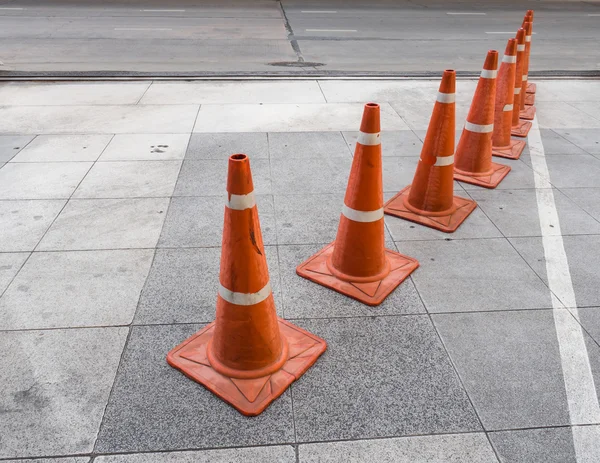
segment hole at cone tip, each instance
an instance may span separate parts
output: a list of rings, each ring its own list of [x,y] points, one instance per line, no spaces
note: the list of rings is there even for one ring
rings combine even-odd
[[[455,73],[455,70],[453,69],[446,69],[445,72]]]
[[[367,103],[366,106],[371,107],[379,107],[379,104],[375,103]]]
[[[230,156],[231,161],[232,160],[237,160],[239,161],[247,159],[247,155],[243,154],[234,154]]]

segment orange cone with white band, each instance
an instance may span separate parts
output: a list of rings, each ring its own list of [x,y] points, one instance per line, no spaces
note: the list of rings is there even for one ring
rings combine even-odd
[[[492,155],[512,159],[518,159],[521,155],[526,143],[525,142],[511,139],[511,133],[512,119],[514,107],[514,86],[516,70],[517,52],[517,40],[511,37],[508,41],[504,56],[498,72],[496,94],[495,98],[494,127],[492,135]]]
[[[528,82],[526,90],[526,93],[535,95],[536,91],[537,88],[535,83]],[[532,10],[527,10],[525,17],[525,21],[530,21],[533,26],[534,18],[534,11]],[[533,105],[534,103],[534,98],[532,98],[530,103],[527,101],[524,103],[528,105]]]
[[[456,150],[454,166],[454,179],[487,188],[495,188],[510,171],[510,167],[492,162],[492,135],[494,127],[494,122],[497,68],[498,64],[498,51],[490,50],[487,54],[481,74],[463,130]]]
[[[476,203],[468,199],[454,196],[453,172],[454,166],[455,122],[455,86],[456,74],[454,70],[446,70],[444,72],[413,181],[411,185],[403,189],[386,203],[384,210],[386,214],[395,216],[448,233],[454,232],[476,207]]]
[[[518,137],[526,137],[533,123],[520,119],[520,111],[522,107],[522,97],[521,93],[522,89],[522,78],[525,55],[525,28],[520,28],[517,33],[517,58],[515,78],[514,96],[512,122],[511,135]]]
[[[365,107],[339,224],[336,240],[297,267],[297,274],[314,282],[346,295],[371,306],[378,305],[403,281],[419,266],[418,262],[414,259],[384,248],[384,228],[382,162],[380,134],[380,106],[370,102]]]
[[[254,416],[259,414],[309,368],[326,349],[325,341],[277,317],[269,277],[254,194],[249,159],[244,153],[229,157],[229,166],[221,259],[220,282],[217,299],[216,320],[170,351],[167,357],[168,363],[201,384],[245,415]]]
[[[529,62],[532,33],[532,22],[524,22],[525,36],[525,52],[522,82],[522,88],[521,92],[522,96],[522,108],[520,114],[520,119],[533,120],[535,113],[535,107],[531,105],[527,105],[527,96],[526,91],[528,83]]]

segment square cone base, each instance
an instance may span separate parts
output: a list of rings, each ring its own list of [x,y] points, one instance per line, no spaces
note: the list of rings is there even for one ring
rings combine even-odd
[[[529,105],[530,106],[534,105],[535,101],[535,94],[533,93],[526,93],[525,96],[525,105]]]
[[[526,93],[533,94],[535,94],[537,89],[537,87],[535,83],[528,83],[526,89]]]
[[[298,275],[357,300],[367,305],[374,306],[381,304],[387,296],[409,276],[419,265],[417,260],[385,248],[385,253],[390,263],[390,273],[383,279],[365,283],[361,283],[341,280],[332,274],[327,265],[327,260],[333,252],[335,242],[328,245],[316,254],[297,267],[296,271]]]
[[[492,148],[492,155],[494,156],[516,160],[519,159],[526,145],[526,141],[516,140],[510,140],[510,148],[503,149],[495,147]]]
[[[288,359],[281,369],[269,375],[253,379],[241,379],[231,378],[223,375],[212,368],[207,356],[207,344],[212,339],[215,326],[214,322],[208,325],[169,352],[167,358],[169,364],[180,371],[193,380],[199,383],[247,416],[257,416],[272,402],[282,394],[289,386],[293,382],[306,372],[326,349],[326,341],[282,319],[278,319],[282,337],[286,339],[289,347]]]
[[[520,111],[519,117],[522,119],[529,120],[533,120],[536,113],[536,110],[534,106],[528,106],[526,105],[524,109]]]
[[[510,171],[512,167],[501,164],[492,163],[491,167],[492,171],[489,175],[481,176],[468,175],[454,171],[454,179],[463,182],[491,189],[496,188],[498,185]]]
[[[511,128],[511,134],[512,136],[521,137],[527,137],[528,134],[532,126],[532,123],[528,121],[524,120],[520,120],[518,125]]]
[[[417,214],[407,209],[404,203],[404,199],[408,196],[410,189],[410,185],[402,190],[384,205],[384,213],[398,217],[448,233],[454,232],[465,220],[477,206],[475,201],[460,197],[454,195],[453,199],[456,210],[451,214],[436,217]]]

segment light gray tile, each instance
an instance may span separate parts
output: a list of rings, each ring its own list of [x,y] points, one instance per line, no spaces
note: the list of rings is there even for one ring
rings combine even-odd
[[[6,460],[3,460],[3,463],[88,463],[92,460],[88,457],[65,457],[63,458],[54,458],[32,459]]]
[[[139,297],[150,268],[154,254],[154,250],[122,250],[118,251],[93,251],[34,253],[13,281],[11,285],[0,299],[0,329],[33,329],[102,326],[125,325],[131,323],[137,306]]]
[[[12,160],[12,162],[59,162],[69,161],[73,162],[82,161],[96,161],[111,139],[112,135],[41,135],[36,138],[16,156]]]
[[[579,308],[578,311],[579,317],[579,321],[581,324],[587,331],[594,340],[600,345],[600,307],[589,307],[587,308]]]
[[[133,327],[115,383],[95,448],[97,453],[211,448],[292,443],[294,438],[291,397],[288,391],[271,404],[260,416],[250,418],[243,415],[206,389],[167,364],[166,356],[169,351],[202,327],[198,325],[158,326]]]
[[[405,156],[420,156],[423,143],[412,130],[402,130],[400,131],[384,131],[381,133],[382,153],[384,157],[390,156],[394,157]],[[354,153],[358,137],[359,132],[344,132],[343,135],[351,152]]]
[[[561,191],[585,211],[597,220],[600,221],[600,188],[575,188],[569,189],[564,187]]]
[[[29,256],[29,253],[0,253],[0,296],[8,286]]]
[[[486,430],[565,425],[570,423],[558,342],[552,310],[523,311],[433,315],[434,322],[481,419]]]
[[[502,232],[506,237],[529,236],[542,236],[536,191],[532,189],[522,190],[472,190],[469,195],[478,202],[479,206]],[[600,233],[600,223],[588,214],[558,190],[552,190],[556,207],[558,213],[559,223],[552,224],[556,230],[560,224],[561,233],[567,235]]]
[[[269,146],[271,158],[276,159],[290,158],[295,160],[300,159],[308,159],[313,158],[326,160],[330,158],[349,157],[350,153],[346,145],[344,138],[340,132],[285,132],[279,133],[275,132],[269,134]]]
[[[194,247],[221,246],[225,204],[225,195],[221,196],[201,197],[176,197],[172,198],[165,223],[162,231],[158,247]],[[264,245],[277,244],[273,203],[273,197],[269,195],[255,195]]]
[[[444,312],[546,308],[551,307],[550,291],[514,249],[506,239],[491,238],[478,240],[406,241],[397,243],[398,248],[404,253],[419,260],[422,264],[412,277],[429,313]]]
[[[104,249],[149,248],[155,247],[158,241],[163,223],[169,203],[169,198],[155,198],[151,199],[125,199],[71,200],[46,234],[38,247],[38,250],[71,250]]]
[[[94,445],[128,332],[128,328],[93,328],[62,330],[3,332],[0,337],[0,370],[4,372],[0,379],[1,389],[0,406],[5,412],[0,415],[0,428],[3,444],[0,448],[0,457],[8,458],[90,453]]]
[[[560,130],[540,129],[541,142],[543,143],[545,155],[553,155],[560,154],[558,155],[577,154],[586,154],[586,151],[577,144],[570,141],[568,136],[565,135],[565,132],[569,132],[571,130]],[[589,129],[589,131],[598,131],[594,129]]]
[[[396,438],[379,439],[310,444],[300,444],[299,449],[300,463],[336,463],[342,461],[348,463],[360,463],[368,461],[375,461],[379,463],[466,463],[497,463],[498,461],[484,433],[465,433],[463,434],[453,434]]]
[[[300,326],[327,340],[328,349],[312,369],[292,385],[297,442],[400,436],[404,435],[477,431],[481,429],[474,411],[428,316],[404,316],[400,317],[374,317],[297,321]]]
[[[573,144],[591,154],[600,154],[600,134],[598,129],[557,129],[556,132],[561,136],[573,143]],[[546,151],[546,147],[544,143],[544,148]]]
[[[406,280],[388,296],[380,306],[370,307],[335,291],[298,276],[295,268],[320,250],[324,245],[317,245],[301,246],[297,245],[283,246],[279,245],[279,259],[281,275],[285,317],[289,319],[306,318],[351,317],[424,313],[425,309],[411,279]],[[401,249],[402,254],[408,254]]]
[[[189,134],[116,134],[112,140],[100,157],[98,161],[148,160],[175,160],[184,158],[190,137]]]
[[[296,463],[296,458],[294,448],[290,445],[284,446],[252,447],[216,450],[194,451],[183,451],[177,452],[133,454],[125,455],[101,456],[96,458],[95,462],[100,463],[245,463],[256,462],[285,463]]]
[[[562,101],[555,101],[551,102],[541,101],[536,101],[536,113],[540,128],[563,129],[579,129],[584,128],[588,129],[595,128],[600,128],[600,120],[592,117],[581,108],[577,107],[578,103],[570,103]]]
[[[348,157],[343,157],[320,159],[306,159],[284,158],[272,159],[271,164],[273,191],[275,195],[290,194],[311,194],[345,192],[351,167],[352,159]]]
[[[42,237],[66,203],[66,200],[19,200],[15,201],[0,201],[0,223],[2,223],[0,230],[0,252],[27,251],[31,251],[35,248]]]
[[[118,162],[100,162],[95,164],[72,196],[76,198],[118,198],[141,197],[170,197],[173,193],[181,165],[181,161],[122,161]]]
[[[9,163],[0,170],[0,199],[68,199],[84,177],[92,165],[92,162],[66,162],[62,163]]]
[[[554,155],[546,158],[551,184],[558,188],[598,187],[598,178],[600,178],[600,160],[591,155]]]
[[[175,189],[174,196],[219,196],[225,199],[226,193],[227,175],[228,163],[227,159],[217,160],[186,160],[183,163]],[[251,168],[255,195],[266,194],[271,194],[271,177],[269,163],[268,159],[256,159],[251,162]]]
[[[217,295],[219,283],[219,274],[221,255],[220,247],[213,248],[157,250],[152,267],[141,296],[134,323],[139,324],[195,323],[214,321]],[[277,249],[271,246],[266,246],[265,251],[276,307],[279,314],[283,315],[283,305],[281,301],[280,278]]]
[[[248,155],[251,161],[255,159],[264,159],[269,158],[269,147],[266,133],[200,133],[192,134],[185,158],[192,160],[206,159],[225,160],[229,158],[232,154],[241,153]]]
[[[548,428],[493,432],[489,434],[489,438],[496,449],[500,458],[501,463],[577,463],[571,427],[559,427],[557,428]]]
[[[21,150],[35,137],[31,136],[4,135],[0,135],[0,164],[10,161]]]

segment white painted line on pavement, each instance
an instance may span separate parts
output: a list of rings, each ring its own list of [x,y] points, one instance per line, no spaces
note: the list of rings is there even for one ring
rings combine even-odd
[[[134,27],[128,28],[122,27],[120,28],[114,28],[115,31],[170,31],[173,29],[169,28],[143,28],[139,27],[139,28]]]
[[[353,30],[335,29],[305,29],[306,32],[357,32],[357,30]]]
[[[147,12],[184,12],[187,10],[183,9],[144,9],[140,11]]]
[[[448,12],[445,14],[450,15],[486,15],[486,13],[478,12]]]
[[[337,11],[329,10],[320,10],[322,11],[314,10],[302,10],[301,13],[310,14],[322,14],[320,13],[327,14],[333,14],[337,13]]]
[[[491,32],[484,32],[487,34],[511,34],[516,35],[516,32],[514,31],[493,31]],[[536,34],[536,32],[532,32],[532,34]]]
[[[553,312],[558,341],[571,425],[600,423],[600,408],[582,328],[575,318],[579,319],[577,305],[563,240],[543,145],[541,138],[537,117],[534,117],[533,124],[528,136],[528,140],[536,190],[536,194],[546,265],[548,285],[552,293]],[[577,462],[583,463],[600,461],[600,426],[573,426],[572,430]]]
[[[0,10],[24,10],[24,8],[16,7],[0,7]]]

